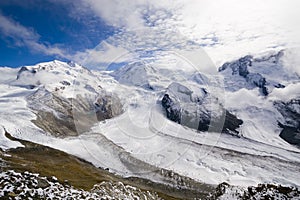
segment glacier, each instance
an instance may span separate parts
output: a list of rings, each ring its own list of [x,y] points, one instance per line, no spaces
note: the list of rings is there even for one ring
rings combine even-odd
[[[291,112],[299,117],[300,80],[298,73],[285,69],[282,59],[285,55],[284,51],[263,56],[248,56],[226,63],[219,68],[219,72],[213,75],[191,70],[179,75],[176,70],[181,71],[181,66],[174,65],[172,69],[168,66],[134,62],[114,71],[101,71],[89,70],[78,64],[55,61],[42,63],[32,66],[26,66],[18,69],[0,68],[1,73],[6,75],[0,78],[0,149],[21,147],[22,145],[5,137],[4,130],[8,132],[14,137],[53,147],[91,162],[97,167],[108,168],[110,172],[126,177],[141,177],[160,183],[189,188],[195,187],[199,183],[215,185],[225,182],[239,186],[251,186],[261,183],[272,183],[300,187],[300,154],[299,143],[291,144],[282,137],[283,127],[295,127],[294,140],[299,136],[299,118],[289,117]],[[226,120],[223,115],[223,123],[208,122],[208,131],[197,130],[199,121],[203,115],[207,114],[215,120],[224,109],[244,122],[235,128],[234,135],[221,131]],[[181,112],[180,116],[187,116],[185,123],[169,120],[162,106],[162,99],[167,92],[175,100],[173,106]],[[297,102],[292,105],[287,102]]]

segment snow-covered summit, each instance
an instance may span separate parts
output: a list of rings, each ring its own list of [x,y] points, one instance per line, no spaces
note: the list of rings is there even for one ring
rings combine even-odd
[[[285,85],[293,82],[299,80],[299,77],[296,73],[289,70],[284,66],[282,59],[284,56],[284,51],[280,51],[277,53],[273,53],[259,57],[254,58],[253,56],[248,55],[237,60],[223,64],[219,69],[219,71],[224,77],[225,86],[227,90],[232,91],[236,91],[242,88],[250,89],[259,88],[261,94],[266,96],[273,91],[274,88],[281,88],[285,87]]]
[[[130,63],[116,71],[112,73],[112,76],[114,76],[116,80],[123,84],[130,85],[146,87],[148,86],[149,87],[150,82],[152,77],[151,77],[154,73],[154,69],[150,66],[149,66],[142,62],[137,62],[133,63]]]
[[[6,83],[9,87],[14,87],[25,92],[14,94],[13,97],[21,99],[26,102],[26,107],[34,113],[36,119],[28,119],[38,127],[53,135],[62,137],[79,134],[86,130],[101,118],[101,120],[115,116],[122,112],[122,105],[118,97],[102,88],[100,78],[89,70],[75,63],[70,62],[68,63],[55,60],[54,61],[41,63],[31,66],[24,66],[17,69],[11,75],[10,81]],[[109,102],[109,98],[116,104],[112,106]],[[107,113],[102,113],[101,109],[105,109]],[[85,120],[85,123],[77,122],[79,120]],[[106,99],[105,103],[103,100],[104,96]]]
[[[72,97],[74,90],[79,91],[78,89],[85,91],[88,91],[87,87],[92,88],[100,88],[96,84],[97,77],[93,74],[87,69],[75,63],[68,63],[60,61],[54,60],[55,61],[41,63],[31,66],[24,66],[19,69],[17,76],[15,80],[10,83],[13,85],[27,87],[32,89],[36,87],[43,86],[49,91],[58,93],[66,97]],[[76,83],[81,82],[81,85]],[[73,86],[76,85],[76,87]]]

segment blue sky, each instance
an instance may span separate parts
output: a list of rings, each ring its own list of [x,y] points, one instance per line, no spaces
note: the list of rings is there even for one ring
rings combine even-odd
[[[69,54],[86,49],[95,47],[101,41],[113,34],[114,28],[108,25],[100,18],[92,15],[76,16],[72,16],[71,9],[72,11],[71,5],[53,1],[52,3],[44,0],[20,1],[2,0],[0,3],[0,15],[13,24],[31,30],[33,38],[36,37],[36,42],[44,45],[47,47],[57,46],[62,49],[66,49]],[[16,35],[12,35],[6,34],[0,31],[0,53],[1,57],[0,62],[0,66],[9,66],[16,67],[22,65],[34,64],[43,61],[57,59],[68,60],[68,59],[55,54],[49,55],[40,50],[32,48],[18,35],[23,34],[22,30],[17,30]]]
[[[300,18],[298,10],[300,2],[296,0],[267,0],[263,1],[259,0],[244,1],[236,0],[219,1],[215,0],[187,0],[183,1],[177,0],[92,0],[28,0],[24,1],[16,0],[0,0],[0,66],[7,66],[16,67],[24,65],[30,65],[45,61],[56,59],[67,61],[71,60],[90,68],[114,68],[132,60],[141,59],[156,60],[148,57],[163,55],[158,52],[169,50],[187,50],[192,51],[196,48],[203,49],[217,66],[226,61],[248,54],[253,54],[265,51],[285,48],[289,46],[299,46],[299,30]]]

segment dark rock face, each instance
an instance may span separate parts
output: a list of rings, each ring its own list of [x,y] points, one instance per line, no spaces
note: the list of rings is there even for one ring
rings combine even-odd
[[[180,124],[181,122],[181,114],[180,107],[174,103],[172,99],[170,98],[168,94],[165,94],[162,100],[162,103],[163,109],[164,107],[167,115],[167,118],[171,120]]]
[[[122,104],[120,103],[120,99],[115,95],[103,95],[96,100],[95,105],[96,114],[98,121],[102,121],[103,120],[112,118],[119,115],[123,112],[122,108]]]
[[[247,67],[252,65],[252,56],[246,56],[244,57],[239,59],[238,66],[239,68],[238,69],[239,75],[244,77],[245,79],[249,73],[248,69],[249,68]]]
[[[67,81],[64,80],[60,82],[62,85],[69,86],[71,85],[71,83]]]
[[[208,131],[211,127],[212,126],[217,124],[222,126],[220,130],[221,130],[222,133],[225,133],[233,135],[238,135],[239,132],[235,129],[238,129],[243,123],[244,122],[240,119],[239,119],[234,115],[227,110],[224,109],[223,111],[223,115],[217,118],[213,119],[212,119],[210,115],[205,114],[200,118],[198,130],[201,131]],[[224,124],[219,124],[222,123]]]
[[[204,115],[201,119],[200,117],[198,128],[199,131],[204,131],[202,132],[207,131],[208,131],[210,126],[211,118],[209,115]]]
[[[240,127],[243,123],[244,122],[240,119],[239,119],[234,115],[228,111],[226,110],[225,120],[224,125],[222,131],[222,132],[232,134],[236,133],[237,135],[238,131],[236,129]]]
[[[281,124],[279,125],[282,129],[283,128],[280,134],[280,137],[286,141],[291,144],[300,146],[300,127],[294,127],[286,126]]]
[[[196,129],[200,131],[206,131],[210,130],[217,131],[221,131],[228,134],[237,135],[238,133],[237,129],[242,125],[243,121],[239,119],[228,111],[223,109],[223,114],[220,114],[220,116],[214,117],[212,119],[212,115],[211,111],[207,110],[203,104],[203,108],[197,111],[198,115],[193,115],[190,113],[195,111],[194,110],[190,110],[183,107],[177,102],[171,98],[169,94],[165,94],[161,101],[162,107],[165,109],[167,117],[170,120],[186,126],[192,128]],[[201,107],[202,102],[197,101],[191,102],[188,104],[193,104],[196,109],[199,104]],[[197,125],[196,127],[194,123],[190,123],[190,121],[196,121]]]
[[[300,99],[293,99],[288,102],[275,102],[274,104],[275,106],[282,115],[285,121],[281,122],[278,123],[282,130],[280,134],[280,137],[289,143],[295,145],[300,146]]]

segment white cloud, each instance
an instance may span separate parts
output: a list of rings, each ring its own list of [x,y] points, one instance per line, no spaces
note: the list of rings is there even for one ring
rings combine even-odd
[[[239,109],[244,109],[250,106],[254,105],[258,105],[263,99],[259,94],[259,91],[257,90],[250,90],[243,88],[239,90],[234,92],[230,92],[226,93],[225,100],[226,108],[233,109],[231,108],[236,109],[241,108]]]
[[[152,1],[142,0],[133,1],[127,0],[122,1],[112,0],[89,0],[83,1],[84,8],[98,16],[108,24],[122,29],[122,31],[107,41],[115,46],[119,46],[130,51],[136,51],[147,50],[151,48],[161,49],[173,47],[173,48],[186,49],[195,48],[198,44],[198,48],[203,48],[213,60],[215,64],[219,65],[226,61],[248,54],[255,54],[269,50],[280,49],[294,45],[299,41],[298,30],[300,17],[297,10],[299,1],[295,0],[288,1],[282,0],[267,0],[263,1],[257,0],[250,1],[230,0],[225,1],[215,0],[206,0],[166,1],[156,0]]]
[[[47,45],[44,44],[39,42],[39,40],[40,36],[32,29],[23,26],[17,22],[5,16],[0,13],[0,32],[6,37],[11,38],[16,46],[24,46],[35,52],[39,52],[43,53],[47,55],[56,55],[65,58],[67,54],[61,49],[59,47]]]
[[[166,9],[171,11],[175,8],[174,5],[176,5],[176,1],[167,0],[163,1],[159,0],[134,0],[136,1],[126,0],[122,1],[116,0],[83,0],[82,4],[80,9],[87,9],[87,11],[92,11],[102,19],[106,21],[107,24],[120,28],[133,29],[141,28],[145,26],[145,14],[149,9],[153,10]]]
[[[206,48],[215,61],[220,63],[227,60],[242,56],[249,53],[253,54],[279,47],[283,48],[295,43],[296,30],[300,26],[290,26],[290,22],[295,18],[300,18],[299,13],[294,12],[294,18],[290,13],[293,7],[298,8],[296,1],[272,0],[267,0],[263,1],[257,0],[249,1],[229,0],[225,1],[211,0],[204,0],[198,1],[188,0],[181,12],[184,26],[179,27],[186,36],[200,43],[206,37],[214,39],[218,42],[214,45]]]
[[[289,100],[298,98],[300,94],[300,83],[293,83],[295,84],[291,84],[284,88],[275,88],[270,95],[269,98],[270,99],[274,101],[274,100],[278,100],[289,101]]]
[[[114,26],[117,27],[137,27],[142,25],[141,15],[139,7],[140,4],[141,6],[142,1],[129,1],[107,0],[103,0],[99,1],[95,0],[88,0],[83,2],[88,6],[86,7],[88,7],[103,19],[109,24]]]
[[[132,56],[129,51],[121,47],[111,45],[104,41],[104,42],[100,43],[96,48],[92,49],[88,49],[82,52],[78,52],[74,55],[72,57],[73,60],[85,66],[96,69],[105,69],[112,63],[118,63],[125,62],[131,59],[133,57]]]
[[[39,39],[39,35],[36,34],[33,30],[26,28],[14,21],[0,14],[0,27],[1,31],[3,34],[16,40],[37,40]]]
[[[300,78],[300,47],[294,47],[296,48],[291,48],[286,51],[285,52],[285,56],[283,57],[283,61],[285,68],[293,72],[296,72]]]

